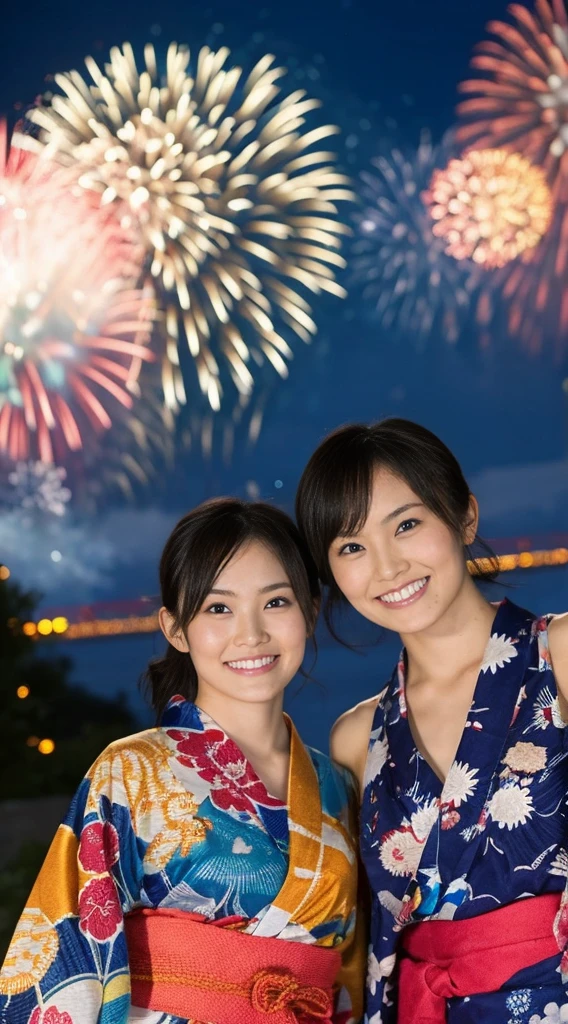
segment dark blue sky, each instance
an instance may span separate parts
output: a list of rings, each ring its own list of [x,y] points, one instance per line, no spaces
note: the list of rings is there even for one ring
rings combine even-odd
[[[245,493],[253,480],[261,496],[292,507],[295,486],[306,459],[326,431],[343,422],[396,414],[419,420],[438,433],[454,449],[482,500],[482,526],[489,537],[511,537],[568,528],[568,396],[562,389],[568,362],[554,362],[549,350],[531,358],[513,341],[497,334],[482,352],[473,318],[453,348],[435,337],[419,352],[412,338],[393,338],[374,324],[360,300],[352,297],[346,303],[324,302],[316,309],[321,332],[311,349],[298,350],[287,383],[273,387],[259,443],[251,450],[239,435],[232,463],[224,466],[218,454],[207,466],[197,452],[181,452],[171,473],[162,473],[133,508],[103,507],[94,520],[44,530],[26,540],[26,549],[11,552],[18,576],[41,587],[48,606],[156,592],[158,552],[174,520],[189,506],[213,493]],[[437,139],[452,124],[457,82],[466,75],[473,44],[483,37],[485,23],[506,13],[504,0],[366,0],[293,0],[246,4],[222,0],[205,5],[125,0],[115,3],[75,4],[56,2],[11,4],[0,33],[0,110],[14,123],[18,110],[45,89],[45,76],[81,65],[88,52],[103,62],[110,46],[130,39],[138,51],[150,39],[160,52],[172,38],[197,50],[204,43],[229,46],[238,60],[254,59],[268,50],[291,69],[309,90],[322,98],[328,116],[359,141],[356,148],[339,152],[355,177],[388,139],[412,146],[426,125]],[[76,660],[76,676],[95,688],[104,677],[106,688],[133,690],[153,639],[78,645],[68,649]],[[322,723],[340,708],[345,677],[359,680],[363,691],[384,667],[379,654],[371,655],[365,672],[351,654],[322,661],[330,697]],[[566,569],[525,576],[518,600],[541,610],[562,610],[568,596]],[[49,555],[61,549],[62,560],[55,564]]]

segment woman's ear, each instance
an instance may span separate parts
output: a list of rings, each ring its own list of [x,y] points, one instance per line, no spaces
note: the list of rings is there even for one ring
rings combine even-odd
[[[475,497],[470,494],[468,512],[466,517],[464,529],[464,545],[469,546],[473,543],[477,534],[479,521],[479,506]]]
[[[189,648],[187,638],[180,629],[176,630],[175,621],[173,617],[165,607],[161,607],[158,615],[160,627],[165,637],[170,644],[179,651],[183,653],[189,653]]]

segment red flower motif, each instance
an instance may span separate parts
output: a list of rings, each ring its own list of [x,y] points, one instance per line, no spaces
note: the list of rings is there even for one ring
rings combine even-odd
[[[452,809],[442,812],[441,825],[442,830],[449,830],[455,826],[460,820],[460,815],[458,811]]]
[[[66,1011],[61,1012],[55,1007],[51,1007],[42,1012],[41,1008],[37,1007],[33,1012],[29,1020],[28,1024],[75,1024],[70,1016]]]
[[[119,844],[117,831],[111,823],[96,821],[85,826],[81,834],[79,853],[79,862],[86,872],[101,873],[109,870],[118,859],[119,853]]]
[[[210,797],[212,803],[220,809],[242,811],[257,816],[257,804],[269,807],[281,806],[281,801],[269,795],[266,789],[237,745],[220,730],[212,727],[199,732],[191,730],[168,730],[166,734],[176,742],[178,760],[185,766],[196,770],[201,778],[210,783],[212,787]]]
[[[563,903],[560,908],[560,910],[555,919],[554,930],[560,950],[564,950],[568,944],[568,903]]]
[[[100,943],[107,941],[115,935],[122,920],[122,912],[116,888],[113,879],[107,875],[89,881],[82,890],[79,899],[80,929]]]

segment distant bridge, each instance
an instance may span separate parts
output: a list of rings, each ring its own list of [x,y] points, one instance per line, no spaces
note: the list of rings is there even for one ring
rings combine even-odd
[[[34,622],[24,623],[23,628],[25,633],[39,640],[57,636],[58,639],[72,640],[98,638],[121,635],[151,633],[159,631],[158,612],[160,604],[159,596],[133,598],[135,599],[101,602],[78,606],[65,606],[44,609],[41,618]],[[568,532],[528,537],[504,538],[488,542],[498,556],[501,571],[506,572],[518,569],[535,569],[554,566],[559,567],[568,565]],[[482,563],[488,564],[488,560],[480,559]]]

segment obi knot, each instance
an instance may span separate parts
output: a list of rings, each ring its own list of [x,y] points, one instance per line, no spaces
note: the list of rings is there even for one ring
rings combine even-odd
[[[289,971],[275,969],[261,970],[253,979],[251,994],[251,1002],[254,1009],[259,1012],[270,1014],[291,1010],[299,1024],[309,1024],[313,1021],[324,1022],[331,1022],[332,1004],[331,998],[325,990],[314,986],[300,984]]]

